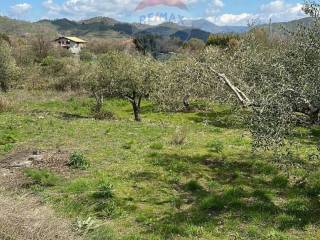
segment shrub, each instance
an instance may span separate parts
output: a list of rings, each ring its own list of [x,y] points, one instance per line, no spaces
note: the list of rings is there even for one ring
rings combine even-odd
[[[80,53],[80,60],[83,61],[89,62],[93,60],[94,56],[93,55],[90,51],[86,50],[82,50]]]
[[[10,46],[5,42],[0,42],[0,90],[2,90],[6,92],[12,86],[14,81],[18,79],[19,71],[19,70],[16,65],[15,59],[12,57],[11,50]]]
[[[208,46],[216,46],[225,48],[228,47],[233,47],[237,44],[239,44],[235,42],[240,40],[240,36],[239,35],[231,34],[214,34],[209,36],[207,43]]]
[[[82,153],[74,152],[70,157],[68,165],[73,168],[81,169],[85,169],[89,167],[89,163],[88,161]]]
[[[59,181],[59,179],[57,176],[50,172],[46,170],[30,169],[26,169],[25,171],[25,175],[33,180],[34,184],[37,184],[42,186],[45,187],[55,186]]]

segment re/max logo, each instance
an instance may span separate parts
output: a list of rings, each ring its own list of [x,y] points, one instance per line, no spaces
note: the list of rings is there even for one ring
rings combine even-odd
[[[178,14],[170,13],[171,14],[164,12],[158,12],[156,13],[150,13],[145,15],[141,15],[140,18],[140,24],[151,24],[154,22],[168,22],[180,24],[183,23],[184,17],[184,16]]]

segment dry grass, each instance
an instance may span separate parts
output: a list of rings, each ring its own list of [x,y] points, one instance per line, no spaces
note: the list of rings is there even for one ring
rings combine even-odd
[[[3,96],[0,95],[0,113],[3,112],[9,111],[12,107],[12,105],[8,99]]]
[[[7,192],[4,194],[0,192],[0,239],[9,240],[60,240],[72,240],[81,239],[72,232],[71,224],[67,221],[56,216],[53,211],[39,202],[36,198],[28,196],[8,196]]]

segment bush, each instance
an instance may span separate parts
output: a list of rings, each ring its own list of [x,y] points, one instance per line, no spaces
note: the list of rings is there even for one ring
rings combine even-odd
[[[5,42],[0,42],[0,90],[2,90],[6,92],[12,86],[14,81],[18,78],[19,70],[16,65],[15,59],[12,57],[11,50],[10,46]]]
[[[57,176],[50,172],[46,170],[28,169],[25,170],[25,175],[33,180],[34,184],[37,184],[42,186],[45,187],[55,186],[59,181],[59,179]]]
[[[88,161],[82,153],[74,152],[70,157],[68,165],[73,168],[82,169],[87,169],[89,167],[89,163]]]
[[[228,47],[233,47],[237,46],[240,39],[240,37],[239,35],[231,34],[214,34],[209,36],[207,43],[208,46],[216,46],[225,48]]]
[[[93,60],[94,56],[93,55],[90,51],[86,50],[82,50],[80,53],[80,60],[83,61],[89,62]]]

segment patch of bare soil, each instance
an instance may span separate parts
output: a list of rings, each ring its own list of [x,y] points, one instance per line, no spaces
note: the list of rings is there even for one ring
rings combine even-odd
[[[71,173],[70,169],[68,166],[69,153],[61,151],[45,151],[25,150],[21,150],[15,152],[8,155],[2,160],[0,160],[0,185],[10,190],[16,189],[21,187],[27,185],[28,181],[23,175],[22,170],[28,168],[47,169],[65,177],[70,177]]]
[[[53,210],[45,206],[34,197],[28,196],[11,196],[4,192],[0,192],[0,239],[3,240],[73,240],[80,239],[80,237],[75,235],[72,231],[72,226],[67,220],[59,218],[54,214]]]
[[[53,210],[43,204],[37,197],[26,194],[27,190],[23,187],[28,185],[30,180],[25,177],[22,169],[29,168],[48,169],[66,177],[71,176],[71,171],[67,165],[69,157],[68,152],[54,151],[43,151],[21,150],[10,154],[0,161],[0,240],[67,240],[80,239],[80,237],[75,235],[72,230],[72,227],[70,222],[55,215]]]

